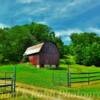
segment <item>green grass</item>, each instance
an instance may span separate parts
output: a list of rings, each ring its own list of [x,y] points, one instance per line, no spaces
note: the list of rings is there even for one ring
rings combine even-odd
[[[62,70],[55,70],[44,68],[46,69],[41,68],[43,69],[38,69],[29,64],[21,64],[17,65],[14,66],[16,66],[17,80],[18,82],[34,85],[44,87],[52,87],[53,84],[54,86],[54,80],[56,79],[55,83],[56,82],[57,82],[61,80],[62,79],[61,76],[62,75],[64,79],[63,81],[67,82],[66,81],[66,69]],[[6,66],[2,66],[0,67],[0,71],[12,71],[14,65],[10,65]]]
[[[95,84],[92,86],[93,85],[88,86],[87,84],[87,86],[83,86],[79,85],[77,87],[67,88],[67,67],[69,66],[61,64],[61,68],[57,70],[55,70],[48,68],[44,68],[38,69],[36,68],[32,65],[27,63],[27,64],[10,65],[1,66],[0,69],[0,71],[13,71],[13,67],[16,66],[17,83],[18,82],[19,82],[30,85],[39,86],[37,87],[51,88],[56,89],[60,91],[70,92],[71,93],[81,95],[91,95],[89,96],[93,95],[95,97],[100,97],[100,91],[99,93],[100,88],[100,85],[99,84]],[[70,67],[70,71],[73,72],[78,72],[76,73],[85,72],[100,72],[100,68],[98,68],[94,66],[88,67],[80,65],[71,65]]]
[[[8,95],[6,94],[1,96],[0,94],[0,100],[43,100],[37,97],[32,96],[27,94],[17,93],[15,97],[14,97],[9,94]]]
[[[45,68],[38,69],[33,66],[34,65],[28,64],[20,64],[16,65],[8,65],[2,66],[0,67],[0,71],[13,71],[13,67],[16,66],[16,74],[17,82],[25,83],[28,84],[42,87],[46,87],[50,88],[56,85],[57,86],[62,85],[66,85],[67,83],[67,65],[59,65],[62,67],[58,70],[56,70]],[[89,67],[77,65],[71,65],[70,67],[70,71],[73,72],[78,72],[76,73],[85,72],[100,72],[100,68],[94,67],[95,66]],[[87,80],[87,78],[85,79],[79,79],[82,80]],[[86,75],[81,75],[82,76],[88,76]],[[76,76],[80,76],[80,75],[76,75]]]
[[[40,99],[32,96],[24,95],[20,95],[22,96],[18,96],[14,98],[9,99],[11,100],[42,100]]]

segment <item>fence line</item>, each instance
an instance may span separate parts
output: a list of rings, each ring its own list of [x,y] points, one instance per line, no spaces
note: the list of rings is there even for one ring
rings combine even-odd
[[[67,80],[68,87],[71,87],[72,83],[82,83],[87,82],[89,86],[90,82],[91,82],[100,80],[100,72],[92,72],[78,73],[70,73],[69,70],[67,76],[68,82]],[[84,75],[84,76],[83,77],[83,75]]]
[[[16,89],[16,69],[15,67],[13,72],[5,72],[1,71],[3,72],[0,71],[0,95],[3,94],[12,94],[14,97],[16,93],[15,87]]]

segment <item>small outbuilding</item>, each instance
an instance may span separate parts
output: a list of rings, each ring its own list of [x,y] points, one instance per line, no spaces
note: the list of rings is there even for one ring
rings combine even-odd
[[[45,43],[41,43],[30,47],[26,49],[25,54],[24,52],[24,56],[27,56],[29,60],[33,65],[37,65],[39,67],[44,67],[44,65],[55,65],[57,68],[59,64],[59,51],[55,43],[51,42],[43,42]]]

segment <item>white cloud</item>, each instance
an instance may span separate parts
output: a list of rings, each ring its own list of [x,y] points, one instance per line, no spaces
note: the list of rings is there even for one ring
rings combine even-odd
[[[92,27],[88,28],[88,31],[93,32],[94,32],[100,35],[100,28]]]
[[[2,29],[6,27],[8,27],[10,26],[0,23],[0,28],[2,28]]]
[[[98,1],[92,0],[93,1],[89,0],[72,0],[74,1],[66,2],[68,1],[61,3],[61,4],[56,6],[55,4],[54,14],[53,18],[55,19],[59,19],[66,18],[67,20],[72,19],[73,19],[73,17],[80,15],[93,8],[97,6],[98,5],[100,5],[100,3],[96,2]],[[90,5],[92,6],[89,6]]]
[[[71,34],[77,32],[75,33],[79,33],[83,31],[79,29],[74,28],[76,29],[70,29],[59,31],[54,32],[57,34],[55,35],[59,37],[60,36],[70,36]]]
[[[43,13],[47,11],[49,9],[46,7],[40,7],[42,8],[38,8],[34,10],[35,9],[33,9],[30,10],[30,8],[28,14],[31,15]]]
[[[43,0],[15,0],[20,3],[21,3],[25,4],[23,3],[28,3],[37,2],[41,2]]]
[[[43,24],[44,24],[48,25],[48,23],[44,21],[38,21],[38,23]]]
[[[57,31],[55,32],[56,34],[56,36],[60,37],[60,36],[64,37],[65,36],[69,36],[69,38],[72,33],[76,33],[89,32],[94,32],[100,35],[100,28],[93,27],[89,27],[87,28],[82,29],[76,28],[70,29]]]
[[[21,3],[25,3],[30,4],[28,3],[38,2],[38,4],[35,5],[35,4],[32,6],[28,6],[28,5],[24,7],[23,7],[18,11],[17,11],[15,15],[18,16],[25,15],[30,17],[31,15],[31,19],[33,17],[37,19],[42,17],[45,22],[51,23],[55,22],[59,22],[59,20],[63,20],[64,19],[68,20],[73,19],[73,17],[77,16],[83,13],[99,4],[97,1],[93,0],[92,1],[90,0],[66,0],[60,1],[46,0],[48,1],[44,0],[16,0]],[[42,3],[39,3],[40,1]],[[21,18],[20,20],[22,20]],[[89,6],[90,5],[92,6]]]
[[[33,17],[34,15],[35,17],[40,16],[41,19],[41,14],[44,13],[46,13],[47,12],[49,7],[47,6],[43,6],[39,5],[41,6],[36,7],[38,6],[29,6],[25,7],[27,6],[20,8],[20,12],[19,9],[17,12],[16,10],[15,16],[20,16],[25,15],[28,16],[26,15],[31,16]]]
[[[74,28],[76,29],[70,29],[58,31],[54,32],[56,33],[56,36],[61,37],[61,38],[64,43],[65,44],[69,44],[71,42],[70,35],[73,33],[79,33],[83,31],[79,29]]]
[[[54,32],[56,33],[56,36],[61,37],[63,42],[65,43],[63,44],[69,44],[71,41],[70,36],[72,33],[76,33],[89,32],[94,32],[99,35],[100,35],[100,28],[93,27],[89,27],[84,29],[83,30],[78,28],[76,29],[77,28],[72,29],[62,30]]]

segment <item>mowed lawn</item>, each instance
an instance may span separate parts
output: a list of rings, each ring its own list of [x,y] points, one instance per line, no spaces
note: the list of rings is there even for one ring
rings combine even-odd
[[[68,88],[67,85],[67,69],[68,65],[61,64],[59,69],[55,70],[57,69],[47,68],[41,68],[39,69],[32,65],[28,63],[24,63],[26,64],[9,65],[5,65],[0,67],[0,71],[13,71],[14,66],[16,66],[16,81],[22,83],[30,85],[32,85],[40,87],[56,89],[60,91],[70,92],[71,93],[81,95],[93,95],[95,97],[100,97],[100,91],[99,93],[100,87],[100,86],[98,82],[92,85],[81,86],[81,84],[77,85],[77,87]],[[84,66],[80,65],[71,65],[70,67],[70,71],[73,72],[78,72],[76,73],[85,72],[100,72],[100,68],[98,67],[93,66],[89,67]],[[81,79],[82,81],[82,78]]]
[[[49,68],[37,68],[34,66],[28,63],[24,63],[26,64],[9,65],[2,66],[0,67],[0,71],[13,71],[14,67],[16,67],[16,74],[17,82],[25,83],[27,84],[39,86],[46,87],[52,87],[53,85],[57,85],[56,86],[60,84],[61,85],[67,85],[67,69],[68,65],[65,65],[61,64],[59,69],[55,70],[57,69]],[[82,72],[80,73],[85,72],[100,72],[100,68],[94,67],[95,66],[89,67],[77,65],[71,65],[70,67],[70,71],[73,72],[78,73]]]
[[[13,71],[13,67],[16,66],[16,76],[17,82],[25,83],[27,84],[39,86],[44,87],[53,87],[51,86],[55,84],[54,83],[58,81],[59,82],[60,82],[62,78],[61,77],[62,74],[63,78],[63,83],[65,80],[65,83],[67,78],[66,77],[67,73],[66,75],[66,70],[67,69],[63,68],[60,70],[56,70],[45,68],[41,68],[39,69],[30,64],[19,64],[17,65],[10,65],[2,66],[0,67],[0,71]]]

